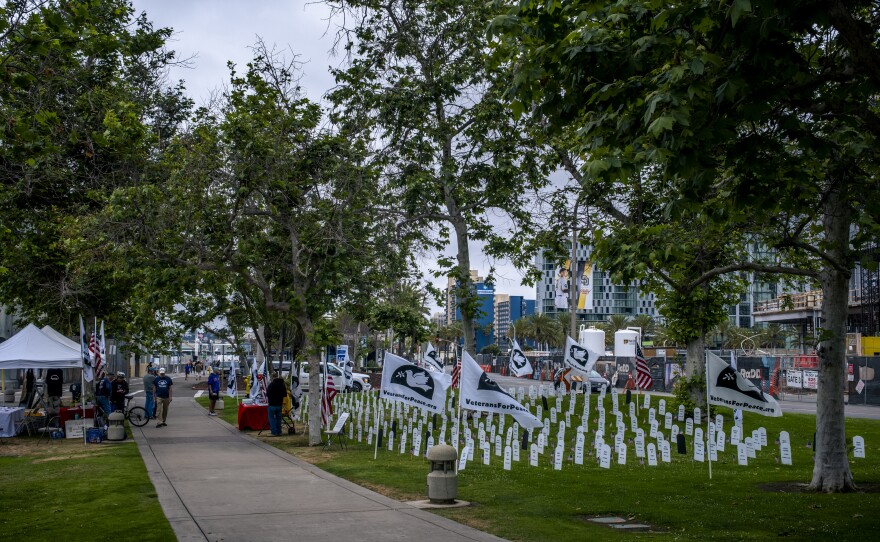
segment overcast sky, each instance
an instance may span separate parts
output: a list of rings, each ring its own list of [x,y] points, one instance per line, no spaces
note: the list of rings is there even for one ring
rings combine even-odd
[[[189,94],[198,103],[204,102],[214,90],[222,87],[228,79],[227,63],[231,61],[240,67],[239,74],[252,56],[250,48],[260,37],[269,45],[299,56],[303,64],[302,88],[310,99],[321,102],[323,95],[335,84],[329,71],[330,67],[339,67],[343,59],[332,55],[336,24],[329,19],[329,11],[323,3],[298,0],[250,0],[133,0],[137,12],[145,11],[156,27],[174,28],[174,36],[168,46],[178,52],[179,59],[191,58],[190,67],[172,68],[171,80],[184,80]],[[496,292],[535,298],[535,288],[520,285],[522,274],[506,262],[494,262],[496,270]],[[492,263],[483,255],[480,245],[471,243],[471,267],[485,277]],[[431,262],[426,261],[422,270],[425,278],[444,288],[446,280],[430,278]],[[455,246],[450,246],[447,253],[455,254]],[[432,306],[432,312],[439,309]]]

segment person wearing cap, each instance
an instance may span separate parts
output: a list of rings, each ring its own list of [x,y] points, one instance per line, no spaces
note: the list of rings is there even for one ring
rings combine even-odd
[[[219,398],[220,388],[220,377],[221,369],[218,367],[213,369],[208,378],[208,392],[210,404],[209,405],[209,416],[217,416],[215,409],[216,403]]]
[[[129,385],[125,377],[125,373],[120,371],[121,372],[117,372],[116,378],[112,383],[111,401],[113,405],[113,410],[125,411],[125,397],[129,391]]]
[[[267,393],[268,408],[267,409],[270,428],[270,432],[272,436],[281,436],[282,415],[283,403],[284,399],[287,395],[288,391],[283,379],[278,372],[274,372],[272,380],[268,386]]]
[[[166,421],[169,407],[172,399],[172,390],[173,382],[171,378],[166,375],[166,369],[162,366],[159,370],[159,375],[154,381],[155,396],[157,401],[157,416],[160,420],[155,427],[163,427],[167,425]]]
[[[104,412],[104,419],[112,413],[110,401],[110,397],[112,393],[112,383],[106,373],[102,372],[101,378],[96,388],[96,401],[101,410]]]
[[[147,413],[147,418],[156,418],[155,413],[156,407],[154,389],[154,382],[157,376],[156,374],[157,370],[156,366],[150,365],[147,370],[147,374],[143,378],[143,387],[145,394],[145,403],[144,407]]]

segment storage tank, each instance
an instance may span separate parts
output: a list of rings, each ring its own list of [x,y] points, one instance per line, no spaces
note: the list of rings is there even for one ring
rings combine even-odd
[[[615,332],[614,351],[614,355],[617,357],[635,357],[635,347],[639,336],[638,332],[631,330],[619,330]]]
[[[605,352],[605,332],[599,329],[593,328],[586,328],[586,326],[581,326],[579,333],[579,345],[603,356]]]

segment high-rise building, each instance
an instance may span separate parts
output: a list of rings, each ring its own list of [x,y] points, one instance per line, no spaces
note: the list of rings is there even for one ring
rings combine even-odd
[[[542,273],[543,277],[536,287],[535,312],[553,314],[566,311],[570,301],[569,288],[574,287],[579,289],[577,315],[579,321],[586,323],[604,322],[609,316],[617,314],[632,317],[641,314],[646,314],[656,318],[660,317],[655,305],[655,298],[653,293],[641,292],[636,282],[628,285],[612,283],[609,273],[595,266],[590,260],[590,251],[588,246],[579,244],[576,251],[577,263],[569,266],[574,276],[574,280],[569,280],[565,275],[571,271],[561,271],[560,261],[544,249],[536,255],[535,264]],[[556,308],[564,303],[565,309]]]
[[[445,306],[446,324],[448,325],[457,320],[456,316],[457,304],[457,298],[455,292],[455,287],[458,280],[454,277],[448,277],[446,293],[446,308]],[[479,275],[478,270],[470,270],[470,278],[473,283],[480,283],[484,280]]]
[[[534,313],[535,311],[535,300],[531,299],[527,299],[522,296],[513,296],[506,294],[496,294],[495,299],[495,339],[497,344],[504,350],[508,345],[508,334],[511,324]]]

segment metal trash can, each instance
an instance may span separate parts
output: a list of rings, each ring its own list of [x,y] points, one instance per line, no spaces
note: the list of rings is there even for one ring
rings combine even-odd
[[[116,411],[108,415],[108,422],[109,426],[107,432],[107,441],[120,441],[125,439],[124,414],[120,411]]]
[[[457,455],[455,449],[448,445],[435,445],[426,453],[430,464],[430,471],[427,477],[428,495],[430,502],[434,504],[454,504],[457,494],[457,480],[456,463]]]

